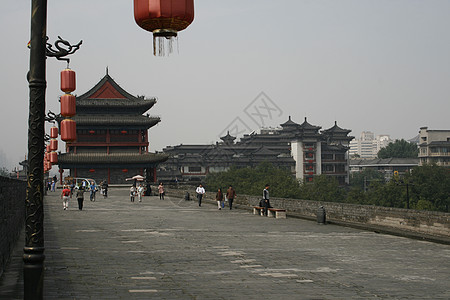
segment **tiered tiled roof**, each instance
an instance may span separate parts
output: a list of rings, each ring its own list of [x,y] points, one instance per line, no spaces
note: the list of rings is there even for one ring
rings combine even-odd
[[[147,99],[142,96],[137,97],[130,94],[121,87],[107,74],[96,84],[96,85],[87,92],[77,97],[77,113],[80,112],[89,114],[104,113],[107,111],[116,111],[118,110],[123,113],[143,114],[152,107],[156,102],[156,98]]]
[[[58,155],[58,163],[66,165],[73,164],[115,164],[119,163],[136,164],[153,164],[161,162],[167,160],[168,156],[167,154],[157,153],[145,153],[141,154],[137,153],[115,153],[111,154],[101,153],[80,153],[78,154],[68,153]]]
[[[109,115],[77,115],[72,118],[76,121],[77,127],[78,128],[85,126],[90,126],[88,127],[97,126],[106,126],[109,128],[116,126],[124,127],[122,126],[133,126],[145,128],[149,128],[152,127],[160,122],[160,117],[151,117],[143,115],[123,115],[111,114]]]

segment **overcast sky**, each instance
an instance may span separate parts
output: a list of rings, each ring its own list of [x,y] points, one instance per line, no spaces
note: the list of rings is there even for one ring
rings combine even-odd
[[[158,102],[149,113],[162,118],[161,123],[150,130],[150,149],[156,151],[170,145],[214,142],[228,130],[242,135],[263,126],[276,127],[290,117],[299,124],[307,117],[309,123],[328,129],[337,121],[339,126],[352,130],[351,135],[358,137],[363,130],[409,139],[417,135],[420,127],[427,126],[431,129],[450,129],[450,0],[440,0],[195,0],[195,22],[187,29],[179,33],[179,53],[163,58],[152,56],[152,35],[137,26],[133,16],[133,1],[89,0],[49,0],[47,34],[53,42],[59,35],[73,43],[83,40],[81,48],[71,59],[71,68],[77,72],[77,94],[83,94],[95,85],[105,74],[108,66],[110,76],[130,94],[158,98]],[[26,46],[30,38],[30,22],[31,0],[1,0],[0,7],[1,39],[0,56],[1,63],[0,82],[2,102],[0,113],[0,158],[8,168],[18,165],[27,153],[28,89],[26,74],[29,67],[29,51]],[[47,109],[59,113],[59,72],[66,67],[65,63],[49,57],[47,61]]]

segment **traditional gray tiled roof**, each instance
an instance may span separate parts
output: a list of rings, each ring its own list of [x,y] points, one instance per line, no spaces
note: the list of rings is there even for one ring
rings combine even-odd
[[[141,114],[150,109],[156,102],[155,98],[146,99],[142,96],[135,97],[120,87],[107,73],[96,85],[87,92],[81,95],[76,97],[77,110],[92,112],[91,108],[105,108],[109,110],[121,108],[129,110],[134,110]],[[94,99],[90,98],[102,88],[108,82],[113,88],[116,91],[120,94],[118,98],[104,99],[97,97]]]
[[[289,120],[284,123],[279,125],[281,126],[284,127],[293,127],[300,126],[299,124],[291,120],[291,116],[289,116],[288,119]]]
[[[70,153],[66,153],[58,155],[58,165],[71,164],[116,164],[120,163],[133,164],[152,164],[162,162],[167,160],[169,156],[167,154],[157,153],[146,153],[142,154],[136,153],[116,153],[112,154],[100,153],[82,153],[78,154]]]
[[[369,159],[371,160],[363,159],[355,159],[349,160],[349,164],[355,166],[357,165],[362,166],[378,166],[395,165],[400,166],[398,165],[409,166],[417,166],[419,162],[419,158],[390,158],[382,159],[379,158],[375,159]]]
[[[150,117],[143,115],[115,115],[111,114],[109,115],[77,115],[72,118],[76,121],[77,126],[141,126],[146,128],[150,128],[160,122],[160,117]]]
[[[144,112],[150,109],[157,102],[155,98],[147,99],[141,98],[137,98],[130,101],[130,99],[120,99],[122,98],[114,99],[103,99],[99,98],[93,99],[87,98],[89,99],[77,99],[76,102],[77,109],[83,108],[84,109],[89,109],[93,108],[101,110],[103,108],[131,108],[140,110]]]
[[[321,129],[322,128],[321,126],[317,126],[311,125],[311,124],[307,122],[307,119],[306,116],[304,121],[300,126],[299,124],[299,128],[303,129],[304,130],[313,130],[317,131]]]
[[[323,133],[328,134],[347,134],[351,132],[351,130],[345,129],[342,128],[337,125],[337,121],[336,120],[334,126],[328,129],[322,131]]]

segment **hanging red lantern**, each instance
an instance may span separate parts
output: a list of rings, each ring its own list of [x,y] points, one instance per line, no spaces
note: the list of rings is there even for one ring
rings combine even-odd
[[[50,144],[46,145],[46,152],[50,152],[51,150],[50,149],[50,145],[48,145]]]
[[[54,126],[50,128],[50,138],[55,139],[58,137],[58,128]]]
[[[134,0],[134,15],[136,23],[142,28],[153,33],[154,43],[154,55],[164,55],[164,41],[169,40],[169,55],[172,51],[172,38],[176,37],[178,32],[187,28],[194,21],[194,0]],[[156,40],[158,40],[159,45],[157,52]]]
[[[49,160],[50,156],[50,152],[45,152],[44,156],[44,160],[46,161]]]
[[[65,117],[71,117],[75,115],[76,113],[76,97],[73,95],[69,94],[65,94],[60,97],[60,101],[61,115]]]
[[[68,93],[73,92],[76,88],[76,76],[75,71],[74,71],[70,69],[66,69],[62,71],[61,72],[61,89],[63,92]]]
[[[50,156],[49,154],[50,158],[49,160],[52,164],[56,164],[58,162],[58,158],[57,153],[53,151],[54,152],[50,152]]]
[[[50,145],[49,149],[50,147],[50,151],[56,151],[58,148],[58,141],[55,139],[51,139],[50,142],[49,147]]]
[[[64,141],[68,142],[72,142],[76,140],[76,122],[73,120],[69,119],[65,119],[61,121],[61,139]]]

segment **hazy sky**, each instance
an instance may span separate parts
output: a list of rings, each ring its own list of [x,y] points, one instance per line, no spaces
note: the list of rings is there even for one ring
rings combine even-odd
[[[413,138],[423,125],[433,129],[450,129],[450,0],[222,0],[195,0],[195,22],[179,35],[179,54],[161,58],[152,56],[152,35],[137,26],[133,16],[133,1],[89,0],[48,0],[47,34],[53,42],[59,35],[73,43],[83,40],[82,48],[71,58],[71,68],[77,72],[77,94],[83,94],[97,83],[105,74],[106,66],[116,82],[133,95],[157,96],[158,102],[149,113],[161,117],[162,123],[150,130],[150,147],[153,152],[168,145],[215,142],[228,129],[233,132],[248,133],[262,126],[277,126],[287,120],[289,115],[300,124],[306,116],[311,124],[329,128],[337,121],[339,126],[352,130],[352,136],[358,136],[364,129],[378,134],[389,134],[393,138]],[[28,90],[26,75],[29,65],[29,51],[26,46],[30,38],[30,21],[31,1],[17,0],[1,0],[0,8],[1,41],[0,56],[1,63],[0,84],[3,105],[0,114],[0,157],[6,157],[8,169],[19,164],[27,152]],[[59,73],[67,65],[50,57],[47,61],[47,108],[59,113]]]

